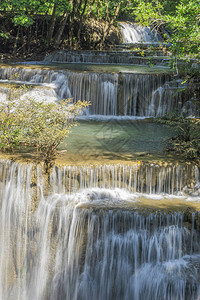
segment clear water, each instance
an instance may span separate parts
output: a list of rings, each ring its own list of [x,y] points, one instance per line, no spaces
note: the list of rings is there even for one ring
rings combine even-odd
[[[147,120],[124,121],[108,119],[109,120],[101,122],[91,121],[78,121],[80,125],[72,129],[72,132],[63,144],[61,145],[60,150],[67,150],[66,156],[73,161],[73,154],[76,154],[76,159],[86,161],[91,159],[100,161],[106,158],[112,160],[126,157],[130,159],[138,158],[139,159],[148,159],[150,154],[160,158],[165,156],[166,140],[174,134],[174,130],[152,122]]]

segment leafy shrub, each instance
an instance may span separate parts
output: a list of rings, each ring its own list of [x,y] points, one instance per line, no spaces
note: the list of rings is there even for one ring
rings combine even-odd
[[[82,110],[82,108],[85,108],[90,104],[85,101],[78,101],[77,103],[73,103],[69,100],[60,101],[59,103],[51,102],[41,99],[35,99],[31,96],[23,97],[19,97],[24,91],[22,88],[18,89],[14,88],[9,94],[6,101],[0,101],[0,148],[5,151],[13,151],[17,146],[22,145],[31,147],[37,150],[41,155],[44,162],[46,172],[50,169],[54,162],[59,144],[65,139],[70,132],[72,127],[78,125],[75,119]]]

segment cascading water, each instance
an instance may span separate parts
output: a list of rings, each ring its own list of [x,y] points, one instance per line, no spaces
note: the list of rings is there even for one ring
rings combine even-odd
[[[176,165],[164,167],[152,164],[138,166],[137,164],[132,166],[120,165],[107,165],[91,167],[78,167],[76,166],[59,168],[55,167],[52,171],[50,179],[50,186],[53,187],[52,193],[63,193],[68,192],[72,193],[88,188],[104,188],[113,189],[120,188],[128,190],[130,192],[135,192],[151,194],[160,194],[164,193],[176,195],[181,194],[191,188],[196,186],[198,189],[199,183],[199,168],[196,166],[190,166]]]
[[[144,65],[148,65],[149,61],[141,56],[138,56],[138,51],[110,51],[75,51],[71,50],[69,51],[59,50],[53,52],[46,56],[43,62],[44,64],[47,63],[57,62],[62,63],[77,63],[100,64],[126,64],[133,65],[137,64]],[[155,65],[159,64],[164,65],[163,56],[166,56],[166,53],[160,50],[155,50],[154,53],[155,57],[151,57],[151,61],[153,61]],[[144,52],[147,54],[148,56],[148,52]]]
[[[97,300],[124,299],[128,300],[159,299],[195,300],[200,298],[200,283],[199,279],[200,255],[199,235],[200,217],[199,212],[191,211],[183,213],[164,213],[138,210],[136,205],[139,200],[134,194],[122,189],[106,189],[106,182],[115,182],[115,187],[121,187],[125,184],[134,185],[130,178],[135,176],[128,166],[115,166],[94,168],[90,167],[55,169],[51,175],[50,184],[52,191],[44,187],[47,183],[40,167],[24,166],[12,162],[0,161],[0,177],[1,189],[0,200],[1,206],[0,233],[0,300],[54,300],[99,299]],[[153,166],[137,167],[144,177],[134,177],[140,187],[148,177],[156,175],[157,180],[167,182],[163,186],[177,183],[180,189],[180,181],[185,184],[189,176],[194,185],[199,180],[197,167],[190,166],[187,170],[180,166],[161,168]],[[78,179],[81,183],[76,194],[72,189],[69,195],[62,193],[70,190],[71,182],[75,183]],[[104,188],[93,188],[101,185],[101,179],[105,181]],[[88,183],[92,188],[82,190]]]
[[[92,104],[85,113],[90,115],[125,116],[135,116],[144,117],[161,116],[167,113],[171,113],[176,108],[181,115],[187,99],[184,99],[179,91],[180,82],[175,83],[178,86],[171,86],[170,80],[170,75],[162,74],[140,74],[112,73],[80,72],[60,70],[60,71],[44,69],[16,68],[0,68],[0,76],[1,80],[9,80],[13,75],[17,73],[19,82],[34,84],[40,84],[46,91],[44,97],[51,96],[50,99],[55,100],[56,94],[59,99],[68,98],[73,98],[74,101],[81,100],[90,100]],[[193,116],[196,108],[191,106]],[[191,108],[188,113],[191,115]]]
[[[128,43],[152,43],[157,43],[160,41],[161,43],[161,39],[155,30],[151,30],[149,27],[142,27],[142,26],[131,23],[119,23],[119,27],[122,35],[123,43],[127,44]]]

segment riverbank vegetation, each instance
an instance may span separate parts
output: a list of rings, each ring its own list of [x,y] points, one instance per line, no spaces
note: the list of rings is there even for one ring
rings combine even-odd
[[[135,10],[136,16],[137,14],[136,21],[138,21],[144,25],[148,25],[152,26],[156,29],[165,32],[165,36],[167,40],[171,43],[170,49],[175,59],[180,58],[195,58],[196,60],[200,60],[200,45],[199,41],[200,37],[200,0],[177,0],[169,1],[171,0],[160,1],[154,0],[156,1],[138,1],[138,4]]]
[[[75,119],[82,109],[87,107],[88,103],[85,101],[79,101],[76,103],[71,103],[70,100],[64,100],[57,103],[41,99],[36,99],[30,96],[23,97],[25,87],[19,88],[11,88],[8,94],[6,101],[0,101],[0,147],[1,151],[12,152],[20,147],[25,147],[33,149],[39,153],[45,166],[45,170],[47,173],[54,163],[60,143],[65,139],[70,132],[72,127],[77,125]]]
[[[168,139],[167,151],[183,154],[184,156],[187,160],[191,160],[199,162],[200,156],[200,119],[192,118],[187,118],[181,117],[176,114],[172,114],[171,116],[167,116],[160,118],[154,119],[158,123],[163,124],[166,126],[171,126],[175,128],[176,134],[172,138]]]

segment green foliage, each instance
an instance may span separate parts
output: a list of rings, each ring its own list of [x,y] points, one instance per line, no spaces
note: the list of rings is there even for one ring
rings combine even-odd
[[[176,12],[176,16],[169,18],[170,25],[174,32],[171,40],[172,44],[171,48],[173,52],[179,56],[186,55],[200,59],[200,46],[199,42],[200,36],[200,1],[196,0],[184,1],[183,0],[177,7]]]
[[[191,118],[179,117],[175,114],[174,114],[170,116],[171,117],[167,116],[162,118],[158,118],[156,121],[162,124],[164,124],[168,126],[173,126],[177,132],[176,136],[173,137],[168,140],[169,144],[167,150],[170,151],[174,151],[178,153],[184,154],[185,158],[191,160],[198,160],[200,157],[200,120]]]
[[[165,38],[172,44],[171,49],[172,53],[178,58],[183,57],[192,57],[200,60],[200,42],[199,44],[200,36],[200,0],[190,0],[188,1],[184,0],[174,1],[174,2],[167,0],[166,1],[152,0],[153,1],[138,0],[137,2],[138,4],[134,11],[136,16],[136,20],[143,25],[148,26],[152,26],[157,29],[162,31],[164,27],[170,32],[170,37],[167,37],[165,32]]]
[[[4,33],[1,33],[0,31],[0,37],[7,39],[8,39],[8,34]]]
[[[34,20],[30,17],[26,15],[22,14],[23,15],[17,15],[13,18],[13,22],[15,26],[21,25],[20,26],[28,27],[34,23]]]
[[[137,5],[134,10],[134,12],[136,16],[136,20],[144,26],[154,25],[155,26],[159,26],[161,25],[163,21],[162,18],[163,4],[156,0],[148,1],[143,1],[137,0]]]
[[[34,99],[30,97],[19,97],[24,93],[24,89],[17,89],[13,88],[7,100],[0,102],[0,135],[1,133],[0,142],[0,146],[3,151],[12,151],[19,145],[29,146],[35,149],[40,153],[45,166],[46,172],[52,166],[56,156],[59,144],[65,139],[70,132],[73,126],[77,125],[75,119],[83,108],[87,107],[88,103],[84,101],[83,102],[79,101],[76,103],[72,103],[68,100],[64,100],[59,103],[49,102],[42,99]]]

